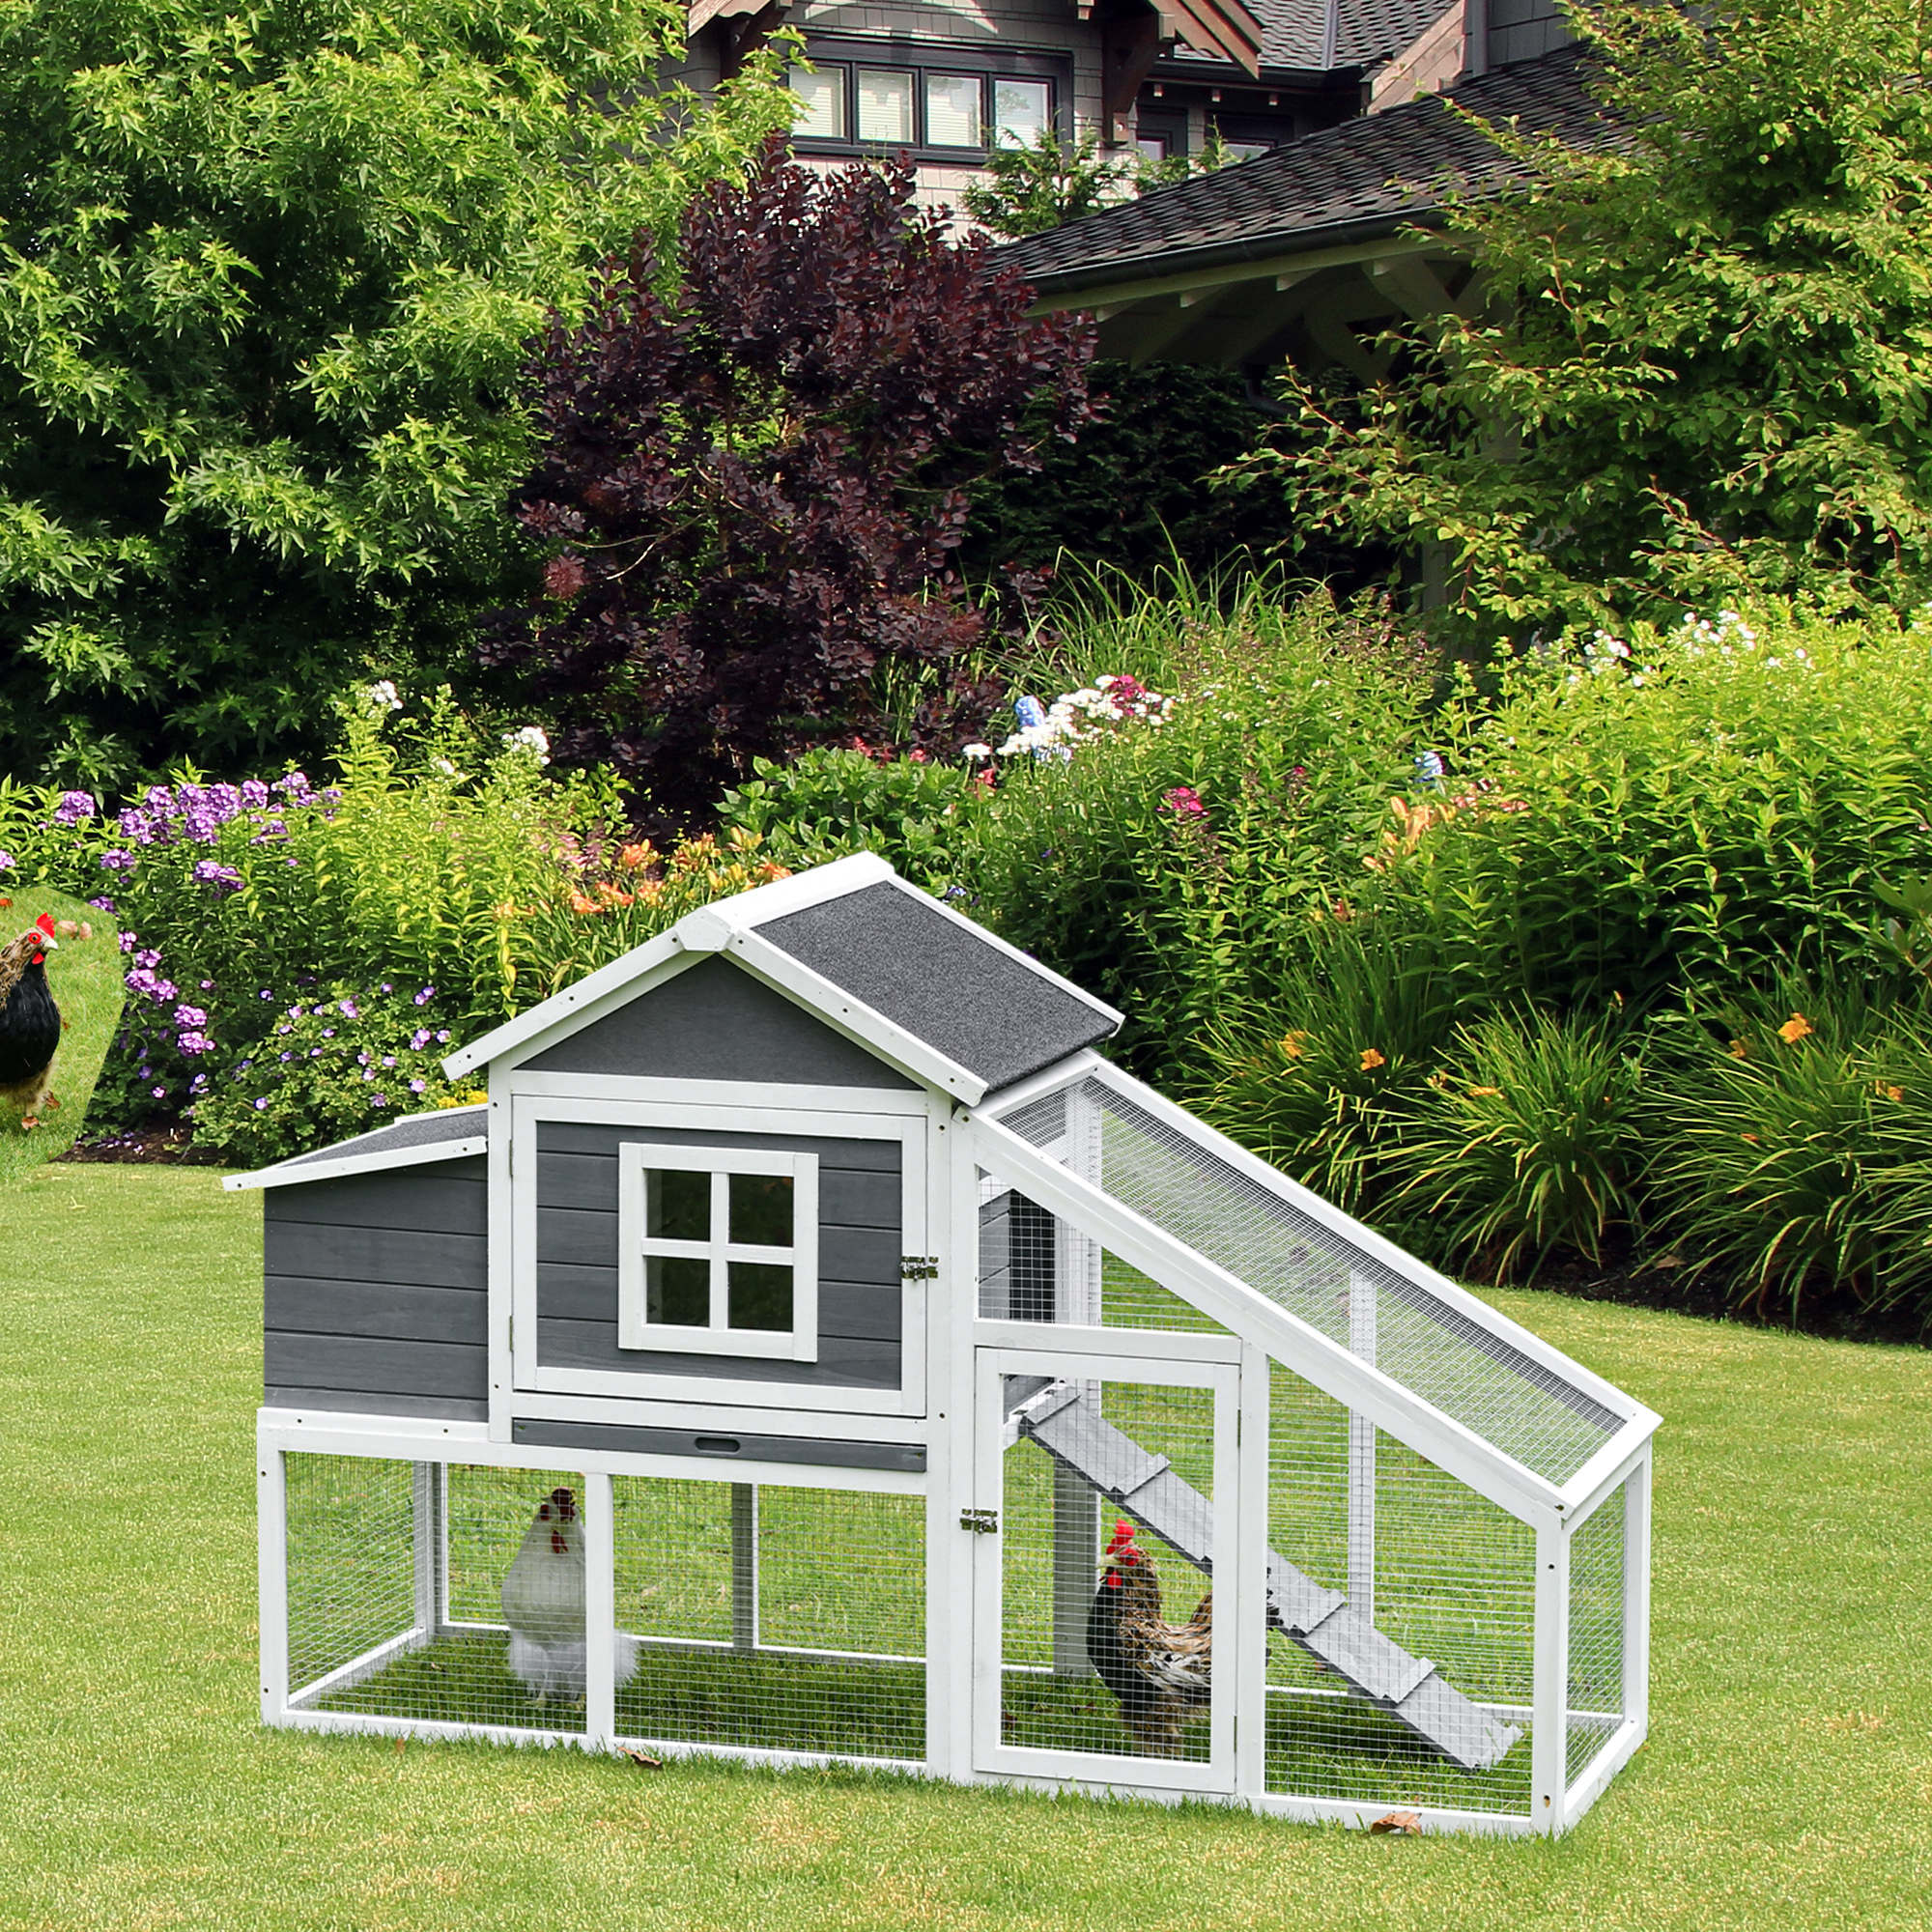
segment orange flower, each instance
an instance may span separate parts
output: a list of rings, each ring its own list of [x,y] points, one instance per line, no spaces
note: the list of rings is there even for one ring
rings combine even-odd
[[[584,915],[595,914],[598,910],[597,902],[580,891],[573,889],[569,895],[569,905],[574,914]]]
[[[1467,1089],[1467,1097],[1501,1097],[1502,1090],[1496,1086],[1478,1085]]]
[[[1742,1038],[1733,1038],[1729,1043],[1728,1051],[1732,1058],[1742,1061],[1748,1059],[1748,1052],[1747,1042]]]
[[[1369,1071],[1386,1065],[1384,1057],[1376,1049],[1372,1047],[1362,1051],[1360,1065],[1361,1070]]]
[[[1756,1134],[1745,1133],[1740,1136],[1744,1142],[1752,1145],[1758,1145],[1760,1140]]]
[[[627,906],[633,902],[633,894],[622,890],[608,882],[601,882],[596,889],[597,899],[605,907]]]
[[[649,839],[639,842],[627,844],[620,847],[617,854],[617,865],[624,869],[634,871],[648,866],[656,857],[655,850]]]
[[[1792,1017],[1778,1029],[1779,1037],[1787,1043],[1795,1043],[1816,1031],[1802,1013],[1794,1013]]]
[[[1286,1057],[1292,1060],[1301,1057],[1304,1052],[1304,1043],[1308,1036],[1306,1030],[1292,1030],[1279,1041],[1280,1049]]]
[[[1904,1090],[1900,1086],[1889,1084],[1882,1079],[1875,1082],[1875,1090],[1878,1094],[1894,1102],[1902,1101],[1904,1097]]]

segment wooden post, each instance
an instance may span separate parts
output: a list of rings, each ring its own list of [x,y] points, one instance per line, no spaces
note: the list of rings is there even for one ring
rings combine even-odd
[[[1558,1835],[1565,1830],[1568,1723],[1569,1526],[1558,1519],[1538,1529],[1534,1611],[1531,1768],[1533,1830],[1548,1835]]]
[[[442,1464],[418,1461],[412,1464],[412,1514],[414,1598],[413,1622],[427,1642],[436,1640],[443,1628],[442,1553],[440,1476]]]
[[[1099,1545],[1099,1495],[1083,1478],[1056,1462],[1053,1476],[1053,1673],[1060,1677],[1084,1677],[1092,1668],[1086,1646],[1086,1623],[1096,1580]],[[1103,1321],[1103,1253],[1099,1243],[1061,1216],[1055,1218],[1054,1317],[1057,1322],[1096,1326]],[[1100,1184],[1101,1119],[1097,1105],[1077,1086],[1066,1095],[1066,1164],[1069,1171],[1094,1185]],[[1098,1382],[1083,1382],[1082,1395],[1097,1408],[1101,1394]]]
[[[732,1640],[735,1651],[748,1654],[758,1648],[758,1488],[752,1484],[733,1484],[731,1491],[732,1612]]]
[[[585,1749],[609,1749],[614,1733],[615,1619],[614,1566],[614,1500],[612,1480],[609,1474],[592,1472],[583,1476],[582,1522],[584,1559],[585,1653]]]

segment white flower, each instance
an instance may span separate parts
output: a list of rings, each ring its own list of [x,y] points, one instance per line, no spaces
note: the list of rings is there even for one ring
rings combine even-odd
[[[381,680],[369,686],[364,693],[365,701],[370,709],[378,713],[386,713],[402,709],[402,702],[395,684],[388,680]]]
[[[512,752],[527,750],[535,754],[540,765],[547,765],[550,761],[550,741],[541,727],[531,724],[503,734],[503,744]]]
[[[456,766],[447,758],[439,756],[432,759],[433,768],[439,773],[446,777],[456,777]]]
[[[991,748],[982,743],[976,742],[962,747],[961,756],[970,762],[982,762],[993,755]]]

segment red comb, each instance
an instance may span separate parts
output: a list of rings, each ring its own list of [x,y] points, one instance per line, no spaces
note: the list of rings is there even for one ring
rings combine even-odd
[[[1132,1542],[1134,1534],[1134,1526],[1126,1520],[1119,1520],[1113,1536],[1105,1550],[1108,1555],[1114,1555]]]
[[[50,914],[43,913],[35,923],[37,928],[45,936],[51,938],[55,936],[56,930],[54,919]]]

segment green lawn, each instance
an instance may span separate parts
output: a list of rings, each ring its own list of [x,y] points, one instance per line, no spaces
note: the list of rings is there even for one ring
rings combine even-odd
[[[90,908],[81,901],[41,888],[8,886],[8,874],[0,873],[0,896],[13,902],[0,910],[0,945],[14,939],[44,913],[91,925],[91,939],[63,938],[45,965],[47,981],[67,1026],[56,1062],[53,1091],[61,1105],[47,1113],[39,1128],[24,1132],[13,1109],[0,1110],[0,1186],[65,1151],[77,1136],[122,1009],[124,962],[118,949],[114,915]]]
[[[265,1732],[256,1722],[252,1420],[259,1365],[259,1197],[220,1195],[209,1170],[55,1166],[0,1183],[0,1927],[545,1928],[1116,1927],[1719,1928],[1924,1927],[1932,1904],[1932,1355],[1773,1335],[1519,1293],[1501,1304],[1660,1409],[1653,1740],[1581,1827],[1562,1843],[1377,1839],[1196,1808],[1175,1811],[831,1775],[775,1776],[693,1763],[654,1772],[578,1756]]]

